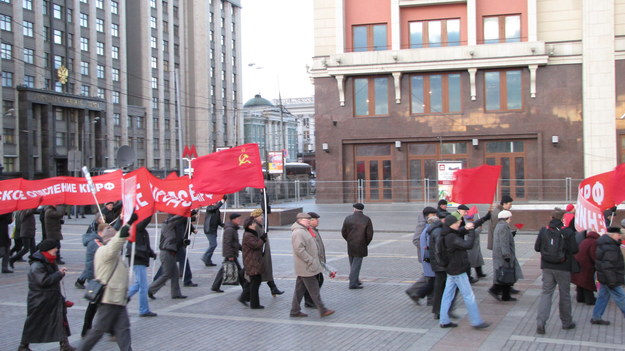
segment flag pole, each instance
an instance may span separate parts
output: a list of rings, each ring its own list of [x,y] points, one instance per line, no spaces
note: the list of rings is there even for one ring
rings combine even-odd
[[[186,273],[188,259],[189,253],[189,247],[188,245],[185,249],[185,258],[183,264],[183,270],[182,274],[183,280]],[[187,161],[189,166],[189,180],[191,180],[193,175],[192,160],[195,158],[187,158],[183,157],[182,160]],[[186,233],[186,239],[190,239],[189,238],[191,234],[191,217],[193,216],[189,216],[187,220],[187,227],[185,231]],[[184,174],[184,170],[182,170],[183,172]]]
[[[268,214],[265,212],[268,212],[268,206],[267,195],[266,191],[267,187],[263,188],[263,194],[264,212],[266,213],[263,213],[263,222],[265,232],[268,232]]]
[[[104,218],[99,203],[97,199],[96,193],[97,191],[95,187],[89,171],[87,167],[83,165],[82,170],[82,172],[87,181],[88,185],[88,187],[93,196],[100,215],[103,219]]]
[[[157,211],[154,213],[156,225],[156,233],[154,242],[154,246],[158,251],[160,256],[160,248],[158,244],[160,235],[158,220],[158,211]],[[155,270],[156,262],[153,266],[152,264],[152,277],[156,276],[155,275]]]

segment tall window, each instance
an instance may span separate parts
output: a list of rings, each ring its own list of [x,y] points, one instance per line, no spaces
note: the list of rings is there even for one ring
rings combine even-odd
[[[104,7],[104,1],[102,0],[97,0],[96,3],[96,8],[101,9],[105,8]]]
[[[23,59],[24,63],[30,64],[34,64],[34,50],[32,49],[24,48],[23,51]]]
[[[427,114],[456,113],[461,112],[461,81],[459,72],[450,74],[415,75],[411,77],[411,113],[416,114]]]
[[[118,24],[113,24],[115,23],[111,24],[111,35],[115,37],[119,37],[119,28]]]
[[[117,46],[112,46],[112,51],[111,55],[113,59],[119,59],[119,47]]]
[[[80,64],[80,73],[83,75],[89,75],[89,63],[87,62],[81,61]]]
[[[26,75],[24,77],[24,85],[30,88],[34,88],[35,86],[35,78],[34,76]]]
[[[377,78],[372,77],[368,78],[354,78],[354,110],[355,116],[381,116],[388,115],[388,89],[389,81],[388,77],[381,77]]]
[[[7,15],[0,15],[0,30],[8,31],[12,31],[12,17]]]
[[[90,94],[90,87],[87,85],[82,85],[81,88],[81,95],[85,96],[89,96]]]
[[[118,91],[112,91],[112,95],[111,93],[112,98],[112,102],[116,104],[119,104],[120,102],[120,92]]]
[[[4,60],[11,60],[12,58],[12,45],[7,43],[0,43],[0,57]]]
[[[27,21],[23,21],[23,35],[27,37],[33,37],[34,35],[34,24],[31,22]]]
[[[445,46],[456,46],[460,45],[460,19],[444,19],[440,20],[432,20],[426,21],[410,22],[409,26],[410,34],[410,48],[436,47]]]
[[[501,15],[499,16],[483,17],[483,35],[484,43],[488,44],[508,42],[521,42],[521,15]]]
[[[80,18],[79,22],[81,27],[89,28],[88,27],[88,15],[84,13],[80,13]]]
[[[97,18],[96,21],[96,30],[99,32],[104,32],[104,20],[99,18]]]
[[[2,71],[2,74],[1,83],[3,87],[12,87],[13,85],[13,73],[11,72]]]
[[[99,41],[96,43],[96,47],[97,55],[104,55],[104,43]]]
[[[97,78],[105,79],[105,67],[102,65],[97,65]]]
[[[387,24],[372,24],[370,25],[363,25],[353,26],[352,30],[353,36],[353,52],[387,50]]]
[[[89,51],[89,39],[84,37],[81,37],[80,40],[80,49],[83,51]]]
[[[157,21],[156,17],[151,16],[150,19],[150,26],[151,28],[156,29],[157,27]]]
[[[33,1],[31,0],[23,0],[23,8],[28,10],[32,10],[33,8]]]
[[[63,43],[63,32],[55,29],[53,32],[54,43],[62,45]]]
[[[507,70],[505,71],[488,71],[484,73],[485,85],[485,105],[487,111],[514,110],[518,110],[522,109],[522,70]]]
[[[97,88],[97,97],[103,99],[105,99],[105,89],[101,88]]]
[[[151,80],[151,85],[152,89],[157,89],[158,87],[158,78],[156,77],[152,77]]]
[[[151,67],[155,69],[158,68],[157,59],[157,57],[151,57]]]
[[[113,113],[113,124],[117,126],[119,126],[121,123],[120,118],[120,114],[118,113]]]
[[[111,1],[111,13],[114,14],[118,14],[118,2],[116,1]]]
[[[115,68],[112,68],[111,71],[112,77],[112,81],[117,82],[115,81],[119,81],[119,69]]]
[[[62,19],[63,15],[63,7],[57,4],[53,4],[53,17],[56,19]]]

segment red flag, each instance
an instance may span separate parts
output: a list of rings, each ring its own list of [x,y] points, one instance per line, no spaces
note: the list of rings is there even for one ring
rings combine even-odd
[[[471,203],[487,204],[492,203],[496,190],[498,179],[500,174],[501,166],[496,166],[484,165],[474,168],[457,170],[454,174],[456,179],[453,183],[452,194],[451,198],[453,202],[464,204]]]
[[[524,226],[524,224],[520,223],[516,223],[518,224],[514,224],[514,225],[518,230],[522,230],[522,229]]]
[[[217,152],[194,159],[191,163],[194,173],[191,181],[195,191],[204,193],[223,194],[234,193],[246,187],[261,188],[265,188],[259,149],[257,144],[245,144],[240,146]]]
[[[613,192],[612,197],[613,195],[613,201],[616,205],[622,203],[625,199],[625,186],[622,185],[625,184],[625,163],[624,163],[617,166],[614,171]]]
[[[479,212],[478,208],[476,206],[472,206],[474,207],[471,207],[469,211],[467,212],[467,216],[470,216],[471,217],[475,215]]]
[[[580,183],[578,190],[578,197],[576,206],[575,221],[576,231],[591,230],[604,234],[607,230],[603,211],[614,206],[616,203],[614,194],[619,191],[617,184],[618,179],[615,171],[602,173],[585,179]]]

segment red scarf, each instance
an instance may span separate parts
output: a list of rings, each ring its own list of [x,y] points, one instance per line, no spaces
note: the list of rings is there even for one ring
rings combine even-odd
[[[309,232],[312,236],[312,237],[316,237],[316,235],[314,231],[311,227],[309,227],[307,228]]]
[[[54,263],[56,259],[56,256],[52,255],[49,253],[45,251],[41,251],[42,255],[47,259],[50,264]]]

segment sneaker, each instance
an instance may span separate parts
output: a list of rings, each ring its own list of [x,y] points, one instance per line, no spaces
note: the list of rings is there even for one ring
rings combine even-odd
[[[489,327],[490,325],[491,324],[487,322],[483,322],[480,324],[472,327],[475,329],[484,329]]]
[[[590,323],[594,325],[610,325],[610,322],[605,320],[600,319],[594,319],[594,318],[590,320]]]
[[[562,327],[562,329],[565,330],[570,330],[575,328],[576,326],[577,325],[573,322],[569,323],[571,324],[565,326],[564,324]]]
[[[444,324],[440,324],[440,327],[443,328],[454,328],[458,326],[458,324],[451,322],[450,323]]]
[[[542,335],[546,334],[545,333],[545,326],[537,326],[536,333]]]
[[[152,312],[149,312],[141,314],[138,316],[143,317],[156,317],[157,315],[156,313]]]

